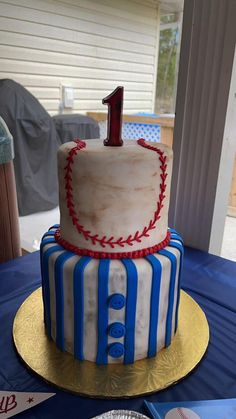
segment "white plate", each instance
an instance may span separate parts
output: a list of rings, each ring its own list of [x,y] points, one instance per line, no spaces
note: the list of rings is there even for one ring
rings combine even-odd
[[[106,412],[102,414],[90,419],[148,419],[148,417],[140,413],[134,411],[124,410],[111,410],[113,411]]]

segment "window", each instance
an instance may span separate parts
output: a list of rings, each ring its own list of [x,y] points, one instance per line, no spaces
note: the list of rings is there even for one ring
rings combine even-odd
[[[178,13],[161,14],[160,21],[159,57],[158,58],[157,83],[156,95],[155,112],[159,114],[171,114],[175,113],[176,92],[178,71],[180,43],[181,39],[182,17],[182,12],[176,12]]]

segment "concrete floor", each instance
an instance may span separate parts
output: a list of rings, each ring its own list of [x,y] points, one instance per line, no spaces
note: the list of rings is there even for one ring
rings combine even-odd
[[[44,233],[54,224],[59,224],[60,220],[59,208],[58,207],[50,211],[33,214],[28,216],[20,217],[20,225],[21,243],[21,247],[28,252],[32,252],[39,249],[41,238]],[[222,246],[221,256],[227,259],[231,260],[236,261],[236,218],[227,216],[226,218],[225,227]]]
[[[236,218],[234,217],[227,216],[226,219],[224,232],[222,245],[221,252],[221,256],[227,259],[231,260],[236,261]]]
[[[51,226],[55,224],[59,224],[60,220],[59,207],[56,207],[55,209],[48,211],[41,212],[33,214],[27,216],[19,217],[20,229],[21,243],[21,247],[28,252],[32,252],[38,250],[40,246],[40,242],[43,235]]]

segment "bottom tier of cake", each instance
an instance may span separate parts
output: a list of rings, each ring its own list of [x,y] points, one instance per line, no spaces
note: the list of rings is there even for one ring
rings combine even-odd
[[[66,250],[55,241],[54,234],[59,225],[54,225],[44,236],[41,243],[41,262],[44,316],[47,335],[53,339],[60,350],[72,353],[77,360],[89,360],[98,364],[119,363],[129,364],[139,359],[155,356],[159,350],[170,345],[172,339],[177,329],[183,250],[182,240],[176,231],[170,229],[171,239],[168,246],[158,252],[139,259],[122,259],[118,260],[102,259],[96,259],[86,256],[78,256]]]

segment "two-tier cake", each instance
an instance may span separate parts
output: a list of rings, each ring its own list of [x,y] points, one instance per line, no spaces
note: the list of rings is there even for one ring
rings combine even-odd
[[[139,359],[155,356],[160,349],[169,346],[178,326],[178,317],[183,249],[182,240],[174,230],[168,228],[168,213],[172,164],[172,150],[163,144],[147,142],[141,139],[125,141],[119,147],[105,146],[102,140],[74,141],[62,145],[58,153],[58,164],[60,215],[60,225],[53,226],[43,237],[41,245],[41,259],[44,318],[47,335],[54,340],[59,350],[71,352],[76,359],[93,361],[98,364],[119,363],[130,364]]]

